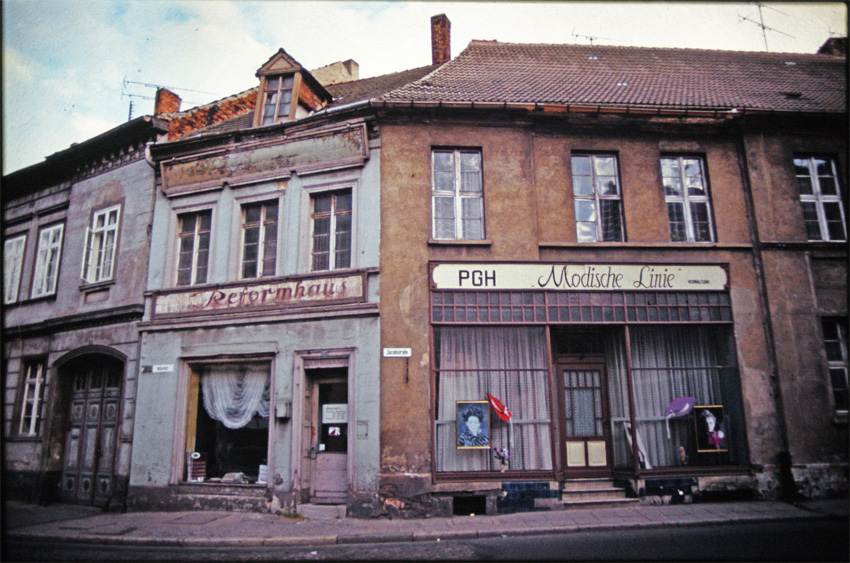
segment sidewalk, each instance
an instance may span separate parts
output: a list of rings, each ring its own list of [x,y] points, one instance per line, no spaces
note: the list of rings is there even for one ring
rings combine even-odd
[[[4,503],[4,537],[34,540],[56,540],[91,543],[173,546],[294,546],[359,543],[422,541],[559,533],[618,528],[639,528],[655,526],[680,526],[758,521],[848,517],[848,501],[844,499],[789,504],[781,502],[741,502],[668,505],[634,505],[627,507],[532,512],[493,516],[463,516],[409,520],[376,520],[285,517],[264,513],[207,511],[106,513],[91,507],[58,504],[45,507],[13,502]]]

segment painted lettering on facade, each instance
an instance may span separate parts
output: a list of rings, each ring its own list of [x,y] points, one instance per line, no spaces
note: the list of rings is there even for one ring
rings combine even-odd
[[[666,264],[626,265],[603,264],[438,264],[433,267],[432,280],[436,289],[549,290],[598,291],[657,291],[661,290],[678,291],[720,291],[726,289],[728,278],[726,270],[721,265],[672,265]]]
[[[364,297],[362,275],[356,275],[273,282],[262,284],[232,286],[196,291],[183,291],[156,295],[154,315],[189,313],[202,313],[216,311],[248,309],[262,307],[290,307],[342,300],[356,300]]]

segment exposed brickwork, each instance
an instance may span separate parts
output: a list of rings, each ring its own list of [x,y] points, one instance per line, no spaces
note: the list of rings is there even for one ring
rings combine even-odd
[[[256,88],[243,93],[175,115],[170,121],[168,139],[172,140],[177,139],[191,132],[249,112],[254,110],[257,97]]]
[[[450,35],[450,30],[451,24],[445,13],[431,17],[431,24],[432,56],[432,64],[441,64],[451,60]]]
[[[323,100],[302,80],[298,98],[299,102],[305,105],[315,112],[324,106]]]
[[[158,88],[155,97],[154,115],[165,113],[179,112],[182,100],[178,95],[164,88]]]

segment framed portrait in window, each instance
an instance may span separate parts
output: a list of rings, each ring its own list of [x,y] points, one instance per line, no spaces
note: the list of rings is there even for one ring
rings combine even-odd
[[[457,443],[457,449],[489,449],[490,445],[489,434],[489,404],[487,400],[481,401],[457,401],[456,405],[457,429],[458,434]]]
[[[699,453],[724,452],[728,451],[726,427],[725,422],[724,409],[722,405],[696,405],[692,408],[695,415],[695,425],[697,449]]]

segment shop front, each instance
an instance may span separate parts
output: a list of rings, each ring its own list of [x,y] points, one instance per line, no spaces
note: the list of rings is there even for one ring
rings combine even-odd
[[[727,266],[720,264],[609,264],[431,263],[431,312],[435,372],[434,466],[436,481],[497,479],[504,482],[559,481],[596,478],[612,479],[633,495],[648,494],[659,479],[683,483],[706,475],[746,473],[748,457]],[[465,409],[477,401],[486,413],[477,448],[463,447],[464,435],[470,431]]]

